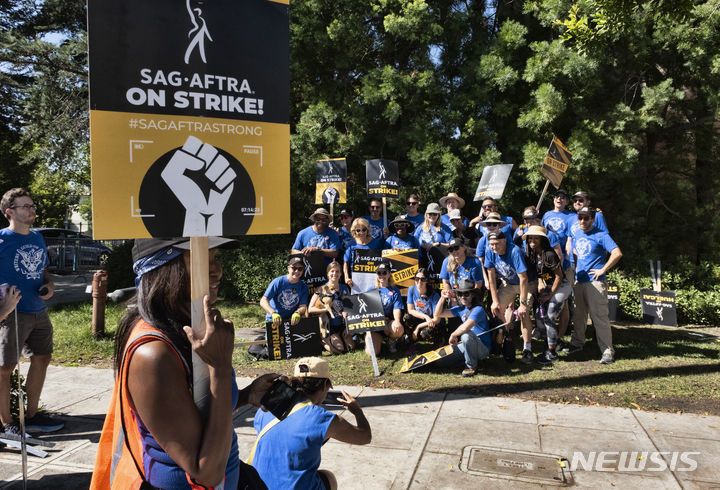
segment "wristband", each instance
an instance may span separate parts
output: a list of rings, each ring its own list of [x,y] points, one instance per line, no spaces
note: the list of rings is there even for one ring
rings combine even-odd
[[[301,318],[301,315],[297,312],[296,312],[292,314],[291,319],[292,322],[295,323],[299,322]]]
[[[281,315],[276,312],[276,313],[271,314],[273,323],[275,323],[282,322],[282,318]]]

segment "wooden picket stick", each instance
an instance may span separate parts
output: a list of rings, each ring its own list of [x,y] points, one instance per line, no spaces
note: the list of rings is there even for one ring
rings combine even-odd
[[[547,192],[550,182],[548,178],[541,194],[540,198],[536,207],[536,211],[539,212],[542,202]]]
[[[384,235],[384,231],[387,227],[387,199],[386,197],[382,197],[383,211],[383,233]]]
[[[330,210],[329,225],[327,226],[333,226],[334,222],[334,200],[330,202]]]
[[[651,277],[653,284],[653,289],[654,291],[658,291],[657,284],[657,280],[654,267],[653,260],[649,259]]]
[[[372,338],[372,332],[367,332],[366,337],[369,349],[371,353],[371,357],[374,371],[374,376],[379,378],[380,374]]]
[[[662,291],[662,287],[661,282],[662,282],[661,275],[661,261],[657,259],[657,291]]]
[[[209,294],[209,260],[208,237],[190,237],[191,278],[191,319],[193,332],[197,338],[203,338],[205,333],[204,311],[203,300],[204,296]],[[192,355],[193,375],[193,399],[203,417],[207,418],[210,402],[209,369],[203,360],[193,351]]]

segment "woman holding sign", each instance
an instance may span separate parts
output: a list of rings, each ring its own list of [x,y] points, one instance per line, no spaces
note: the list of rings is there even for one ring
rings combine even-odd
[[[234,240],[213,237],[209,239],[209,294],[204,297],[205,333],[202,338],[196,337],[191,327],[190,296],[190,266],[189,239],[137,239],[132,251],[138,292],[119,325],[115,341],[115,364],[116,382],[98,449],[91,489],[157,488],[189,490],[191,481],[208,487],[224,484],[224,488],[265,488],[254,469],[239,460],[237,440],[232,423],[232,411],[248,403],[259,407],[263,394],[280,375],[270,374],[259,377],[243,390],[238,390],[232,365],[234,327],[214,307],[222,272],[217,256],[217,247],[229,246]],[[192,352],[196,354],[207,364],[209,373],[209,405],[206,415],[201,414],[193,400]]]
[[[340,354],[354,349],[355,344],[345,325],[344,318],[348,314],[343,311],[342,298],[350,294],[350,290],[346,284],[340,284],[341,269],[338,262],[332,262],[327,268],[328,283],[321,287],[311,298],[309,312],[311,314],[322,315],[321,320],[328,327],[325,329],[328,333],[323,342],[325,349],[334,354]]]
[[[364,218],[356,218],[351,225],[351,232],[355,240],[355,243],[350,245],[346,250],[344,256],[344,263],[343,268],[345,280],[348,287],[352,289],[353,285],[351,277],[351,272],[353,268],[354,254],[354,249],[371,249],[370,245],[373,239],[370,233],[370,223]]]
[[[376,270],[377,275],[375,285],[379,292],[383,306],[384,313],[386,318],[386,328],[381,332],[366,332],[366,338],[372,335],[372,343],[377,356],[380,352],[383,332],[388,338],[388,348],[391,353],[397,352],[397,340],[403,336],[404,332],[404,328],[401,322],[403,307],[402,296],[400,290],[396,287],[391,274],[391,267],[389,262],[383,260],[378,266]],[[367,339],[365,350],[370,357],[372,355]]]

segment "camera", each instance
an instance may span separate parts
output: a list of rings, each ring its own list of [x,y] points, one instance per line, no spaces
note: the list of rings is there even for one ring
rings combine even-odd
[[[282,380],[276,380],[267,391],[261,400],[261,404],[278,419],[282,420],[287,417],[292,409],[302,396],[299,392],[295,390]]]

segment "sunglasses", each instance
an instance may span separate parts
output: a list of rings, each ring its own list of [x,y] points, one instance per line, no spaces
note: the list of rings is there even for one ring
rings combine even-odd
[[[329,218],[325,217],[319,217],[314,219],[315,222],[328,222],[329,220]]]
[[[352,218],[352,216],[350,215],[340,215],[339,218],[342,219]]]
[[[576,198],[572,201],[575,203],[583,203],[586,201],[582,198]]]
[[[368,228],[359,228],[355,230],[354,229],[354,233],[360,233],[369,231],[366,229]]]
[[[421,277],[415,277],[415,280],[418,281],[422,282],[426,282],[429,280],[425,277],[419,276]]]
[[[590,216],[580,215],[578,217],[579,222],[580,221],[592,221],[592,219]]]
[[[491,209],[497,206],[493,205],[495,204],[490,204],[488,205],[482,205],[482,209]]]
[[[555,199],[563,199],[567,200],[568,198],[567,196],[563,195],[562,195],[555,196]]]
[[[468,297],[472,294],[469,292],[456,292],[456,295],[461,298]]]
[[[407,205],[411,206],[420,204],[417,202],[407,201],[406,204]]]
[[[385,270],[378,270],[377,273],[377,275],[385,275],[389,274],[389,271]]]
[[[439,216],[439,213],[425,213],[429,216]]]
[[[500,224],[496,223],[488,223],[486,226],[489,228],[495,228],[500,226]]]
[[[458,246],[451,246],[453,247],[448,247],[448,251],[452,253],[460,249],[462,247]]]
[[[294,271],[300,272],[304,271],[305,267],[303,266],[291,266],[291,269]]]
[[[369,209],[379,209],[382,207],[378,206],[369,206]]]

